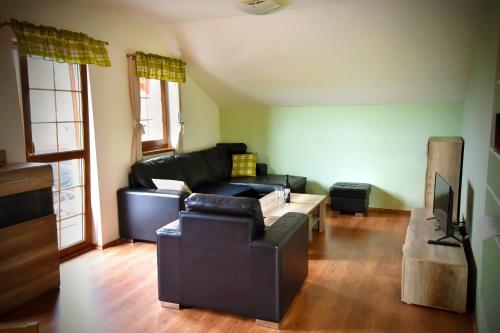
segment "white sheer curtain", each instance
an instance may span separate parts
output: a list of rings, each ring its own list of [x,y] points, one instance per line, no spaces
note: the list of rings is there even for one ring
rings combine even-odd
[[[129,88],[131,107],[133,122],[133,134],[131,152],[131,165],[138,161],[142,160],[142,142],[141,137],[144,132],[144,128],[140,121],[140,94],[139,79],[136,74],[136,68],[135,59],[129,56],[128,59]]]

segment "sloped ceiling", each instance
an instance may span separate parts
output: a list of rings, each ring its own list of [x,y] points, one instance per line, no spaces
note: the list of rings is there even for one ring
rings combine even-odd
[[[220,107],[281,106],[308,106],[353,104],[424,103],[462,101],[480,12],[479,1],[467,0],[291,0],[288,8],[270,15],[254,16],[240,12],[230,0],[141,0],[101,0],[108,4],[168,22],[177,37],[183,59],[187,62],[189,73]]]

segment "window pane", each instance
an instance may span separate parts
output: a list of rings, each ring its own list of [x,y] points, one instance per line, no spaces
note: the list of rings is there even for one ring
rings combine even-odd
[[[81,93],[58,91],[56,93],[57,119],[59,121],[82,121],[81,100]]]
[[[149,118],[148,115],[148,99],[142,98],[141,99],[141,119],[144,120]]]
[[[52,167],[53,176],[54,182],[53,189],[54,191],[58,191],[59,187],[59,162],[52,162],[54,163],[50,163]]]
[[[141,121],[142,126],[143,124],[144,132],[146,133],[142,134],[142,141],[149,141],[149,123],[146,121]]]
[[[63,189],[71,187],[79,186],[84,184],[84,174],[83,159],[76,159],[74,160],[68,160],[59,162],[60,172],[59,170],[60,176],[60,188]]]
[[[58,123],[58,131],[59,151],[82,150],[83,148],[83,136],[82,127],[81,123]]]
[[[60,218],[63,219],[70,216],[83,213],[83,187],[76,187],[60,191]]]
[[[55,89],[62,90],[80,90],[80,82],[79,65],[63,63],[54,62],[55,82]]]
[[[145,133],[142,137],[142,141],[163,140],[163,107],[162,103],[161,80],[141,79],[141,122],[145,128]]]
[[[148,97],[150,89],[149,90],[151,80],[144,78],[139,78],[140,88],[140,97]]]
[[[50,60],[46,60],[42,58],[32,57],[27,57],[28,68],[29,86],[31,88],[54,89],[54,85],[53,62]]]
[[[58,224],[59,248],[62,249],[67,247],[76,243],[82,242],[84,239],[84,229],[83,227],[84,215],[79,215],[60,221]]]
[[[152,121],[150,121],[149,126],[149,140],[162,140],[163,138],[163,122],[161,118],[159,120],[157,118]]]
[[[179,111],[180,107],[179,98],[180,97],[179,90],[179,84],[175,82],[168,82],[168,99],[169,107],[168,109],[171,114],[176,115]]]
[[[60,214],[59,216],[60,211],[59,210],[59,192],[55,191],[53,193],[54,211],[56,215],[56,221],[59,221],[60,219]]]
[[[54,91],[36,90],[30,90],[30,108],[31,122],[53,122],[56,120],[55,115]]]
[[[46,123],[48,124],[32,124],[32,140],[35,147],[35,154],[44,154],[48,153],[57,152],[56,124]]]

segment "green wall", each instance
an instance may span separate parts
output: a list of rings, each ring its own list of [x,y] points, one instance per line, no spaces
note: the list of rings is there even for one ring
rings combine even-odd
[[[500,233],[500,222],[485,216],[487,174],[489,149],[492,142],[492,134],[494,107],[493,99],[496,93],[500,102],[500,85],[495,85],[495,77],[500,27],[500,6],[498,0],[484,0],[483,4],[481,26],[478,33],[478,39],[469,77],[464,105],[463,124],[463,136],[465,141],[464,164],[462,183],[462,201],[463,213],[468,224],[471,228],[471,239],[472,249],[477,270],[476,315],[479,332],[497,332],[500,325],[500,319],[498,315],[500,307],[500,283],[493,275],[498,272],[500,254],[497,246],[495,254],[493,236]],[[500,112],[500,105],[496,105],[497,112]],[[490,249],[486,254],[482,249]]]
[[[423,206],[426,164],[426,143],[429,136],[455,136],[461,134],[463,103],[444,103],[442,104],[338,106],[322,107],[235,108],[221,109],[220,116],[221,140],[225,142],[245,142],[249,147],[249,151],[258,153],[258,161],[268,163],[269,172],[306,176],[308,180],[307,191],[311,193],[325,193],[330,185],[339,181],[367,182],[373,184],[370,206],[394,209],[409,209]]]

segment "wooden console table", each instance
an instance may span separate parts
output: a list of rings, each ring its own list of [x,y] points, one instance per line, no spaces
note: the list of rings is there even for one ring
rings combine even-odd
[[[463,313],[466,313],[468,265],[463,247],[453,247],[427,244],[428,239],[436,239],[443,236],[443,231],[436,231],[436,223],[426,219],[433,216],[430,209],[417,208],[412,210],[403,248],[401,301],[410,304],[415,304]]]
[[[53,177],[52,170],[49,164],[21,163],[0,167],[0,313],[6,312],[36,297],[50,289],[58,288],[60,283],[59,268],[59,255],[57,241],[56,216],[53,212],[53,204],[52,193]]]

